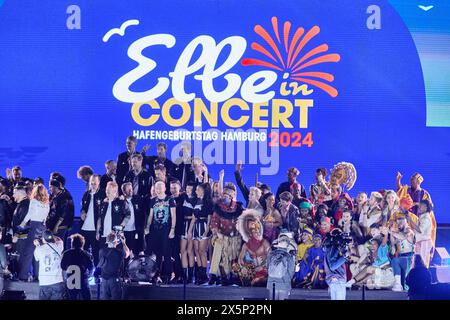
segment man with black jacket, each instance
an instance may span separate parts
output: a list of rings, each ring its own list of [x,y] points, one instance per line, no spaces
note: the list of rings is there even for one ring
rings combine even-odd
[[[145,156],[144,159],[144,166],[148,166],[148,170],[152,177],[156,179],[154,170],[155,166],[163,164],[162,165],[166,168],[166,172],[168,176],[169,176],[173,175],[176,166],[174,164],[171,160],[167,159],[166,152],[167,154],[167,146],[165,143],[161,142],[157,144],[157,156]]]
[[[115,229],[113,228],[119,226],[123,229],[127,223],[130,217],[130,211],[126,202],[118,197],[118,187],[117,183],[113,182],[108,182],[106,190],[106,194],[107,198],[103,201],[100,207],[100,217],[98,218],[96,230],[96,239],[100,241],[100,247],[104,244],[108,235]]]
[[[4,179],[0,181],[0,232],[4,239],[6,232],[10,225],[11,221],[13,208],[12,204],[12,200],[7,194],[8,182]]]
[[[50,200],[50,211],[47,218],[46,223],[46,227],[56,236],[62,239],[65,244],[66,235],[68,230],[72,225],[74,217],[74,206],[73,199],[69,192],[64,189],[63,182],[64,181],[60,176],[55,179],[51,180],[49,188],[51,193]]]
[[[132,182],[133,195],[136,195],[142,198],[146,196],[150,193],[151,183],[151,176],[147,171],[143,169],[142,162],[143,164],[143,158],[141,154],[136,154],[131,156],[131,169],[126,175],[122,183],[128,182]]]
[[[133,190],[131,182],[127,182],[122,185],[122,191],[127,205],[130,211],[130,218],[124,228],[124,233],[126,240],[128,246],[135,256],[144,251],[144,245],[145,241],[144,236],[144,229],[146,220],[146,216],[145,211],[144,202],[143,198],[133,194]]]
[[[89,288],[89,282],[88,280],[93,270],[94,266],[91,255],[83,249],[85,242],[85,240],[83,236],[79,234],[75,234],[71,236],[71,248],[63,253],[61,261],[61,269],[66,272],[66,285],[70,300],[90,300],[91,296]]]
[[[133,136],[128,136],[126,140],[126,147],[127,151],[119,154],[117,159],[116,166],[117,164],[116,173],[116,181],[120,187],[123,182],[126,175],[130,170],[130,158],[134,155],[140,153],[136,150],[137,142],[137,138]],[[142,153],[144,155],[148,148],[148,146],[144,146]]]
[[[12,223],[13,231],[14,233],[13,242],[15,242],[15,249],[19,254],[18,269],[18,276],[19,280],[24,281],[28,281],[29,264],[26,262],[31,260],[29,260],[29,255],[33,256],[33,250],[27,250],[27,240],[28,230],[20,227],[20,226],[27,214],[30,206],[30,201],[27,196],[26,191],[26,184],[22,182],[18,182],[15,186],[13,192],[13,197],[17,205],[14,212]]]
[[[89,186],[89,190],[84,193],[81,203],[81,212],[80,216],[81,220],[80,231],[85,240],[85,244],[84,249],[87,250],[91,249],[92,257],[93,255],[95,266],[98,262],[99,244],[96,238],[96,225],[100,215],[100,208],[102,203],[106,197],[105,191],[100,188],[100,175],[95,174],[90,177]]]
[[[105,191],[108,182],[112,181],[117,182],[116,180],[117,176],[116,171],[117,173],[117,165],[115,161],[113,160],[106,160],[105,165],[106,172],[105,174],[101,176],[100,183],[100,188]]]

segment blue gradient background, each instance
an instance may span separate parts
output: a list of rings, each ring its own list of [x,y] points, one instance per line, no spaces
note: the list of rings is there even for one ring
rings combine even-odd
[[[395,173],[400,170],[405,176],[403,183],[407,183],[411,174],[418,170],[425,178],[423,186],[429,191],[435,204],[438,222],[449,222],[450,166],[449,129],[436,122],[440,117],[429,111],[429,105],[444,105],[449,97],[441,90],[425,94],[425,89],[445,85],[439,81],[433,85],[434,76],[425,75],[431,82],[424,82],[424,69],[433,69],[435,58],[417,50],[415,42],[421,29],[426,35],[419,49],[434,50],[433,37],[442,35],[440,27],[423,29],[418,21],[412,37],[409,28],[413,10],[402,19],[400,5],[386,1],[329,0],[325,1],[277,1],[273,0],[225,1],[210,0],[196,1],[23,1],[6,1],[0,9],[0,116],[3,128],[0,143],[0,168],[22,165],[25,177],[43,176],[47,181],[49,173],[54,170],[60,171],[68,178],[67,186],[79,203],[84,186],[76,177],[76,169],[86,163],[102,174],[104,160],[115,158],[124,148],[124,138],[139,127],[131,118],[129,105],[116,100],[112,95],[112,86],[118,78],[137,65],[125,55],[128,46],[137,39],[153,33],[171,33],[178,40],[172,49],[154,47],[143,52],[159,62],[157,69],[134,86],[135,90],[146,89],[153,84],[156,76],[165,75],[172,70],[182,50],[192,39],[201,34],[211,35],[218,41],[233,35],[244,36],[249,44],[258,39],[252,27],[259,23],[269,29],[271,16],[278,16],[280,22],[290,20],[294,27],[320,25],[321,32],[311,46],[327,43],[331,51],[342,55],[338,64],[327,64],[315,69],[335,74],[334,86],[340,91],[336,100],[317,90],[313,93],[314,106],[309,113],[309,128],[300,132],[313,131],[314,144],[312,148],[281,149],[280,169],[277,175],[259,177],[274,188],[285,179],[286,168],[297,165],[301,172],[299,180],[307,187],[314,181],[314,169],[323,166],[329,168],[341,160],[354,163],[358,172],[358,179],[351,193],[395,187]],[[140,26],[129,28],[124,37],[113,36],[106,45],[100,40],[109,29],[119,26],[128,19],[140,19]],[[374,3],[380,6],[382,15],[382,30],[366,29],[366,8]],[[81,30],[67,30],[66,25],[66,8],[73,3],[81,7]],[[226,168],[225,179],[233,181],[234,165],[210,165],[210,173],[216,178],[220,169]],[[253,181],[258,165],[245,165],[243,173],[250,185]],[[237,66],[233,70],[244,78],[262,68]],[[186,87],[198,93],[200,85],[191,78]],[[150,129],[169,129],[161,121]],[[245,57],[256,57],[255,53],[248,48]],[[444,45],[439,54],[449,54]],[[171,96],[167,93],[159,101],[164,101]],[[449,67],[444,56],[443,65]],[[217,88],[224,85],[217,81]]]

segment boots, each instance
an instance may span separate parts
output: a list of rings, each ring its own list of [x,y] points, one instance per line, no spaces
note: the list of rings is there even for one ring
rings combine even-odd
[[[395,275],[395,283],[392,289],[392,291],[399,292],[403,291],[403,288],[401,284],[401,275]]]
[[[208,285],[215,285],[218,279],[218,278],[215,274],[211,274],[210,281],[209,279]]]
[[[187,283],[190,284],[191,284],[193,279],[194,273],[194,267],[189,267],[188,270],[188,274]]]
[[[183,271],[182,276],[183,282],[183,284],[185,280],[187,283],[188,273],[188,268],[184,268],[182,269]]]
[[[208,278],[206,272],[206,268],[204,267],[199,267],[198,279],[197,284],[200,285],[204,284],[204,283],[208,282]]]

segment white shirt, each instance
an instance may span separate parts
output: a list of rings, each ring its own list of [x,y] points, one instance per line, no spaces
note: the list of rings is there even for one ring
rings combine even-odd
[[[23,221],[23,223],[25,223],[31,220],[32,221],[44,222],[46,219],[48,215],[49,211],[49,204],[46,204],[39,201],[35,199],[30,200],[30,205],[28,211],[28,212]]]
[[[418,225],[419,228],[421,232],[416,232],[415,237],[416,235],[416,242],[420,241],[431,240],[432,227],[432,223],[430,213],[424,213],[419,216]]]
[[[134,209],[131,199],[126,199],[127,204],[130,210],[130,217],[124,229],[124,231],[135,231],[135,220]]]
[[[61,255],[63,251],[63,241],[59,241],[55,243],[50,243],[36,247],[34,253],[35,260],[39,262],[39,286],[45,286],[55,284],[63,282],[63,278],[61,266]]]
[[[110,201],[108,201],[108,206],[106,214],[104,219],[103,230],[103,237],[105,237],[109,235],[112,231],[112,202]]]
[[[94,231],[96,230],[94,218],[94,195],[96,194],[91,192],[90,195],[91,198],[85,220],[82,227],[82,230],[87,231]]]

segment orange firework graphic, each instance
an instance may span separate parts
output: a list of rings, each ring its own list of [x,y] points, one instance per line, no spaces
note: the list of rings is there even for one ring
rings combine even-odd
[[[338,91],[328,83],[334,82],[334,76],[329,73],[306,70],[304,69],[324,63],[340,61],[340,55],[335,53],[327,53],[328,49],[328,44],[322,44],[314,48],[303,54],[304,49],[311,39],[320,33],[320,27],[314,26],[305,33],[304,28],[297,28],[293,34],[292,38],[290,38],[291,22],[288,21],[284,22],[283,29],[279,29],[277,17],[272,17],[271,21],[275,39],[260,25],[255,25],[254,30],[265,42],[268,48],[254,41],[250,47],[272,61],[250,58],[245,58],[241,60],[242,65],[247,66],[253,65],[265,67],[287,73],[290,79],[311,85],[324,91],[332,97],[338,96]]]

